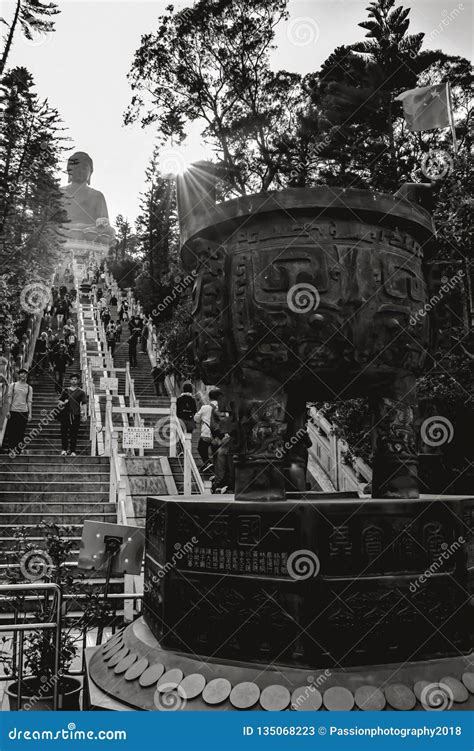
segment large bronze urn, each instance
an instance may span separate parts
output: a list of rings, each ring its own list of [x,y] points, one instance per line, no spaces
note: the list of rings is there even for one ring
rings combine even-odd
[[[423,248],[432,236],[432,221],[427,211],[406,199],[363,191],[321,187],[262,193],[214,204],[212,177],[203,165],[196,165],[179,182],[178,191],[183,260],[188,268],[198,271],[194,291],[194,345],[204,382],[221,386],[228,393],[238,425],[239,440],[236,456],[236,499],[279,500],[285,498],[285,480],[290,470],[293,488],[304,490],[304,449],[297,437],[304,428],[307,402],[368,396],[373,417],[373,496],[381,498],[418,498],[416,434],[417,426],[416,376],[425,358],[428,342],[427,316],[419,316],[427,299],[422,269]]]

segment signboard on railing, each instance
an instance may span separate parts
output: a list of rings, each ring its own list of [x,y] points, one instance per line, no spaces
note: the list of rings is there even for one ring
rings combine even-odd
[[[154,442],[154,428],[138,427],[129,427],[123,429],[123,437],[122,444],[123,448],[141,448],[145,449],[149,448],[153,448]]]
[[[91,340],[96,339],[96,334],[94,330],[87,330],[85,331],[86,337],[87,339]]]
[[[90,358],[91,366],[94,368],[104,368],[104,364],[103,357],[92,357]]]
[[[114,391],[118,391],[118,378],[114,377],[100,377],[100,389],[108,389]]]

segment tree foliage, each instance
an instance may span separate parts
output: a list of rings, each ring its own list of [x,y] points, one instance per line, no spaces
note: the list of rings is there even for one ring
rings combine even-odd
[[[57,177],[60,157],[65,146],[62,125],[57,111],[50,106],[47,100],[41,101],[35,92],[33,78],[25,68],[17,68],[6,73],[1,80],[4,103],[3,117],[0,121],[0,269],[7,281],[8,302],[19,311],[19,292],[29,281],[43,281],[48,286],[62,246],[61,222],[65,219]]]
[[[204,123],[203,138],[213,149],[226,170],[228,191],[240,194],[268,189],[279,184],[285,161],[285,134],[294,131],[302,94],[299,75],[283,71],[272,72],[269,63],[269,54],[272,49],[276,25],[287,16],[285,0],[259,0],[246,4],[238,0],[200,0],[192,7],[177,12],[171,5],[160,18],[157,31],[143,36],[129,75],[134,95],[126,116],[127,123],[140,118],[143,125],[156,124],[163,135],[178,142],[185,137],[187,123],[198,120]]]
[[[7,26],[8,31],[4,39],[4,47],[0,64],[0,76],[4,72],[13,41],[15,33],[19,27],[25,37],[29,40],[33,39],[34,34],[44,34],[54,31],[54,22],[53,17],[60,12],[55,2],[42,2],[42,0],[16,0],[14,14],[12,19],[9,24],[3,17],[0,21]]]

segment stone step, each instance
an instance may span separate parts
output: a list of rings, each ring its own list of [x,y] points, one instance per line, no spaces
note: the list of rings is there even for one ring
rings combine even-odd
[[[76,456],[63,456],[59,453],[51,453],[45,454],[44,451],[33,454],[23,454],[12,459],[6,454],[0,454],[0,471],[10,472],[16,467],[32,466],[37,469],[54,467],[55,471],[57,467],[67,467],[74,470],[74,472],[81,472],[93,467],[95,472],[105,472],[109,470],[110,464],[110,460],[108,456],[92,456],[89,454],[79,454]]]
[[[62,482],[66,479],[70,483],[83,483],[86,475],[87,482],[105,484],[107,490],[109,481],[109,473],[107,470],[103,472],[97,472],[98,467],[92,466],[87,470],[87,474],[83,471],[79,471],[74,467],[60,467],[55,471],[48,465],[37,465],[38,469],[34,469],[35,465],[23,465],[23,469],[19,469],[16,464],[12,464],[10,470],[2,471],[11,465],[0,465],[0,483],[13,481],[18,482],[53,483]],[[48,469],[52,471],[41,471]]]
[[[109,485],[108,481],[102,482],[88,482],[79,480],[78,482],[54,481],[47,482],[43,481],[26,480],[15,478],[9,481],[0,481],[0,499],[12,492],[31,493],[35,492],[42,493],[55,493],[76,492],[78,491],[86,493],[107,493],[109,489]]]
[[[108,501],[97,503],[89,503],[87,501],[74,503],[44,503],[15,502],[4,505],[0,504],[0,516],[7,514],[21,514],[25,513],[44,514],[59,514],[64,513],[85,514],[90,512],[97,513],[104,513],[108,514],[117,512],[115,504]]]
[[[86,502],[90,501],[90,504],[108,502],[109,498],[108,492],[89,492],[75,491],[57,492],[47,490],[43,491],[33,491],[29,492],[23,491],[6,491],[0,498],[0,510],[3,504],[13,502],[26,502],[30,503],[37,502],[41,502],[45,503],[50,502],[62,503],[73,502]]]
[[[7,532],[10,537],[12,532],[20,526],[32,529],[39,529],[41,524],[45,522],[57,524],[63,526],[80,526],[82,531],[82,526],[85,520],[116,523],[116,512],[104,513],[100,513],[89,512],[81,514],[65,513],[53,514],[55,513],[41,514],[27,513],[20,516],[17,514],[5,514],[0,512],[0,538],[4,537]]]

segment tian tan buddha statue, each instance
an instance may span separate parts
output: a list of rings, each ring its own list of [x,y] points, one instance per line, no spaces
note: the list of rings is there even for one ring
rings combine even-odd
[[[79,240],[97,243],[108,246],[113,244],[115,232],[109,223],[107,206],[104,196],[101,192],[90,187],[90,180],[93,169],[93,161],[86,152],[76,152],[68,159],[67,168],[69,179],[69,184],[60,188],[64,198],[64,207],[67,212],[69,223],[63,228],[69,240]]]

